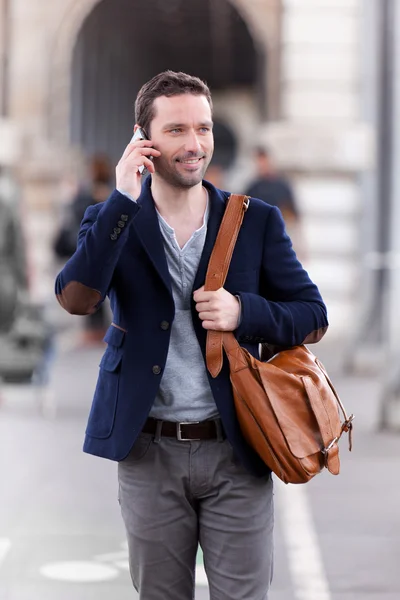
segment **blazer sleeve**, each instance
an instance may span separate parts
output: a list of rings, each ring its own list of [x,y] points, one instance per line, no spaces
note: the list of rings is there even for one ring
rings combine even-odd
[[[55,290],[58,301],[67,312],[78,315],[87,315],[95,312],[105,298],[118,260],[129,234],[130,225],[140,209],[139,205],[115,190],[104,204],[89,207],[86,211],[79,231],[77,249],[56,278]]]
[[[239,294],[242,307],[241,322],[235,334],[240,342],[265,343],[281,346],[293,346],[305,343],[314,343],[320,340],[328,329],[327,310],[318,289],[298,260],[292,246],[291,240],[286,233],[283,219],[279,210],[272,206],[267,220],[264,239],[262,265],[260,281],[260,295],[243,292]]]

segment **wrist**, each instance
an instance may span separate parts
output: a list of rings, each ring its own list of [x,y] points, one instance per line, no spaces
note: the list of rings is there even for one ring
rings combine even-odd
[[[136,203],[137,201],[129,192],[125,191],[122,187],[119,186],[116,188],[118,192],[125,196],[132,201]]]
[[[238,317],[237,320],[236,329],[240,326],[242,319],[242,305],[241,300],[239,295],[235,295],[236,300],[237,299],[239,307]]]

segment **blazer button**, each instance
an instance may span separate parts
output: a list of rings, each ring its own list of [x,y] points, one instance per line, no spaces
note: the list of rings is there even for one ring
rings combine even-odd
[[[115,228],[113,229],[115,230],[113,230],[115,234],[119,234],[121,233],[121,229],[117,227]]]
[[[168,330],[170,326],[169,322],[165,321],[162,321],[160,325],[162,329],[166,331],[167,330]]]
[[[157,365],[154,365],[152,369],[152,370],[155,375],[159,375],[161,372],[161,367]]]
[[[116,241],[118,237],[117,234],[114,233],[110,235],[111,240],[115,241],[115,239]]]
[[[120,220],[117,224],[119,228],[124,228],[125,226],[125,222]]]
[[[120,218],[121,218],[121,221],[127,222],[128,220],[128,215],[123,214]]]

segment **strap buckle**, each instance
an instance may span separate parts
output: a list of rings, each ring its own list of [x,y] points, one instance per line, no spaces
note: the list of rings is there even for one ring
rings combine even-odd
[[[325,467],[328,468],[328,462],[330,457],[329,456],[329,452],[332,448],[338,441],[340,439],[340,435],[339,437],[335,437],[329,444],[329,445],[322,450],[323,456],[324,454]]]
[[[200,438],[193,438],[195,439],[189,438],[185,438],[182,436],[182,432],[181,428],[184,424],[185,425],[199,424],[199,420],[198,422],[180,422],[176,424],[177,433],[177,437],[178,441],[201,441]]]
[[[250,197],[246,196],[244,200],[244,207],[245,213],[248,209],[250,204]]]
[[[342,431],[347,432],[351,431],[351,430],[353,426],[352,420],[353,421],[355,417],[354,414],[352,414],[348,417],[347,421],[346,419],[342,425]]]
[[[329,451],[334,445],[334,444],[338,442],[339,438],[340,437],[335,437],[326,448],[325,448],[321,451],[325,454],[327,454]]]

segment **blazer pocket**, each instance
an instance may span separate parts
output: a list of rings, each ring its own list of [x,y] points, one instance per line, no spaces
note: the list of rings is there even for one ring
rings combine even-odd
[[[92,437],[103,439],[110,436],[114,425],[118,396],[121,364],[123,353],[122,344],[125,333],[113,327],[112,327],[117,333],[106,333],[105,341],[109,340],[109,344],[101,360],[99,374],[87,425],[86,434]]]
[[[103,339],[109,346],[121,347],[124,341],[126,331],[118,326],[112,323],[109,327]]]
[[[117,347],[109,346],[106,350],[101,360],[100,365],[100,370],[102,369],[105,371],[112,373],[117,370],[122,359],[122,353],[123,353],[122,349]]]

